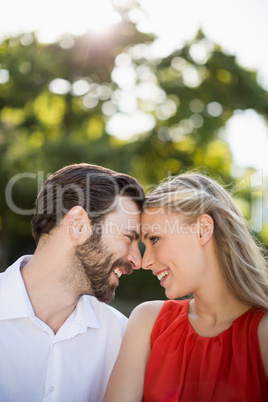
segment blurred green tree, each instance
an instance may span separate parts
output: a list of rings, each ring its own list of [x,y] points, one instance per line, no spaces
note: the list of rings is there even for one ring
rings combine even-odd
[[[206,172],[216,179],[227,185],[247,219],[251,219],[252,205],[252,192],[250,188],[250,176],[254,173],[254,169],[249,167],[245,173],[245,186],[242,190],[237,185],[237,180],[231,175],[232,155],[223,134],[224,128],[227,122],[237,110],[253,109],[267,120],[268,104],[267,92],[258,84],[256,72],[248,70],[237,64],[235,57],[225,54],[219,46],[209,41],[200,30],[194,39],[162,60],[153,60],[145,56],[150,53],[147,45],[137,49],[137,45],[126,50],[131,57],[137,72],[137,87],[143,87],[145,83],[140,73],[141,69],[146,77],[147,87],[155,96],[144,96],[143,91],[137,92],[142,94],[138,100],[140,109],[146,112],[150,111],[155,118],[155,128],[125,145],[124,150],[133,154],[131,173],[142,181],[148,190],[156,183],[168,176],[176,175],[181,171],[197,168]],[[125,281],[124,285],[117,294],[131,295],[138,287],[140,296],[145,298],[149,294],[148,299],[153,296],[164,297],[155,278],[147,287],[148,282],[144,281],[144,272],[138,272],[131,281]],[[263,235],[267,240],[267,225],[264,225]],[[157,86],[162,92],[156,91]],[[260,233],[254,233],[258,238]]]
[[[157,99],[139,99],[139,107],[145,110],[151,108],[156,121],[155,127],[139,140],[127,146],[135,148],[135,153],[133,173],[149,184],[157,182],[165,177],[166,173],[175,174],[181,169],[188,168],[203,167],[212,174],[221,177],[224,182],[228,183],[232,182],[231,171],[232,155],[222,134],[224,127],[236,110],[253,109],[267,119],[268,107],[268,94],[257,82],[256,72],[249,71],[238,65],[235,58],[222,52],[221,48],[209,41],[200,30],[194,39],[186,44],[181,48],[162,60],[147,60],[143,57],[135,60],[138,70],[142,66],[152,73],[149,79],[156,78],[155,84],[165,92],[161,102]],[[137,85],[142,84],[138,79]]]
[[[0,197],[0,268],[4,269],[21,254],[34,251],[30,224],[31,212],[38,189],[48,174],[67,164],[85,161],[98,164],[131,174],[138,178],[147,189],[169,175],[174,175],[186,168],[202,167],[216,178],[221,178],[227,185],[236,182],[231,174],[232,155],[227,144],[221,136],[221,131],[236,110],[252,108],[266,117],[268,109],[268,94],[258,85],[255,72],[249,71],[238,65],[234,57],[226,54],[199,31],[194,39],[164,59],[156,59],[149,56],[153,37],[140,33],[128,18],[124,18],[108,39],[100,40],[87,34],[80,37],[64,36],[58,43],[47,45],[39,44],[34,34],[26,34],[4,40],[0,46],[0,181],[3,190]],[[115,68],[120,77],[120,63],[116,64],[116,56],[127,56],[135,81],[135,91],[132,96],[141,112],[152,115],[156,123],[153,128],[128,140],[123,140],[108,134],[106,123],[119,112],[124,114],[124,88],[115,78]],[[154,278],[150,281],[148,274],[137,272],[130,281],[122,279],[123,285],[117,293],[122,296],[136,297],[138,291],[141,299],[165,296]],[[251,198],[248,190],[238,196],[248,204]],[[12,195],[13,210],[7,202],[7,195]],[[30,211],[26,215],[16,212],[16,208]],[[23,171],[30,174],[24,178],[19,176]]]
[[[111,79],[115,56],[128,44],[140,43],[148,39],[147,35],[138,32],[133,23],[125,20],[114,29],[113,34],[103,40],[88,34],[79,37],[63,36],[59,43],[45,45],[39,43],[33,33],[5,39],[0,46],[0,71],[1,75],[0,92],[0,153],[1,157],[0,178],[2,189],[6,189],[10,179],[10,194],[12,193],[12,212],[5,196],[5,191],[1,191],[0,204],[1,215],[0,224],[0,266],[2,270],[22,252],[31,252],[35,248],[31,237],[30,216],[15,211],[26,210],[30,211],[33,207],[41,176],[45,179],[47,174],[67,164],[84,161],[112,167],[114,159],[120,159],[120,150],[116,141],[105,132],[105,116],[102,112],[102,104],[111,97],[115,87]],[[34,175],[23,179],[17,176],[23,172],[30,172]]]

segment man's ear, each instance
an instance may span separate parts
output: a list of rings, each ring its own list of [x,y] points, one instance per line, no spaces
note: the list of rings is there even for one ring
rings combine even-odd
[[[200,245],[205,245],[210,240],[213,235],[214,231],[214,222],[211,216],[207,214],[204,214],[199,217],[198,222],[197,228],[198,230],[198,237]]]
[[[67,233],[71,238],[73,240],[79,243],[84,243],[90,236],[92,232],[91,231],[91,224],[87,213],[82,206],[75,206],[69,210],[66,217]]]

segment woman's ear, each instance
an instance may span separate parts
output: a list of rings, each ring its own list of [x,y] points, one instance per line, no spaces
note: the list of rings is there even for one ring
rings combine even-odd
[[[82,206],[76,206],[69,210],[66,217],[67,231],[67,232],[73,241],[80,243],[84,243],[90,236],[92,232],[91,228],[91,224],[87,213]]]
[[[211,216],[207,214],[204,214],[200,216],[198,220],[198,237],[200,245],[204,245],[210,240],[213,235],[214,231],[214,222]]]

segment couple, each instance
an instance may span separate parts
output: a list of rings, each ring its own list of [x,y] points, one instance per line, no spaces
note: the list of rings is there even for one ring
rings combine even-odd
[[[20,401],[35,402],[47,400],[59,402],[77,401],[108,402],[152,401],[268,401],[268,291],[267,266],[257,246],[249,233],[244,220],[227,192],[213,180],[195,173],[184,174],[162,184],[145,199],[142,186],[132,177],[89,164],[66,166],[48,178],[37,198],[35,215],[32,224],[37,247],[33,256],[23,256],[0,276],[0,400],[7,402]],[[147,302],[137,307],[132,313],[126,329],[127,320],[121,313],[104,303],[113,298],[121,276],[141,267],[151,269],[165,288],[168,301]],[[140,227],[146,249],[142,260],[138,246]],[[192,300],[174,301],[190,293],[194,293]],[[104,396],[110,374],[110,380]]]

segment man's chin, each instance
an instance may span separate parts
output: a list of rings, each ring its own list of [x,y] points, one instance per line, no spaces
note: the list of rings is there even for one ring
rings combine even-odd
[[[115,298],[116,289],[118,285],[119,284],[110,284],[106,291],[100,292],[95,292],[91,289],[89,289],[80,294],[80,296],[86,295],[90,296],[94,296],[96,298],[101,302],[109,303],[110,302]]]
[[[112,301],[115,297],[116,293],[116,290],[118,285],[113,286],[111,287],[111,291],[109,297],[107,294],[107,300],[104,302],[108,303]]]
[[[101,302],[108,303],[112,301],[115,297],[116,289],[118,285],[110,285],[109,290],[106,291],[105,294],[99,295],[93,295]]]

